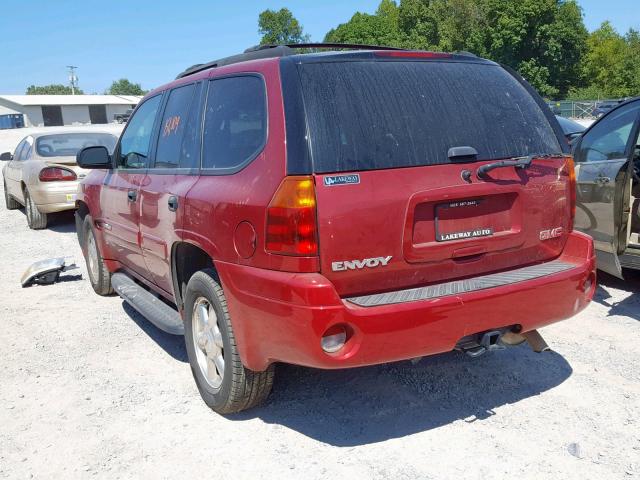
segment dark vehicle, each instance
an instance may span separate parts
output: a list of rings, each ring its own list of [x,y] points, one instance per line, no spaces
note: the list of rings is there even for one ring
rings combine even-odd
[[[595,244],[598,268],[611,274],[622,277],[621,267],[640,269],[640,141],[639,137],[640,123],[640,97],[617,106],[593,124],[574,145],[574,154],[578,187],[575,227],[592,236]]]
[[[621,103],[621,101],[604,101],[596,104],[596,105],[591,114],[598,119],[602,117],[602,116],[610,111]]]
[[[125,111],[125,113],[114,114],[114,119],[116,123],[126,123],[129,119],[132,113],[133,113],[133,109],[129,109]]]
[[[295,46],[258,47],[243,54],[187,69],[175,81],[148,94],[133,113],[112,156],[101,147],[86,148],[77,157],[82,166],[93,169],[80,186],[76,226],[93,288],[101,296],[115,291],[164,331],[184,336],[193,375],[204,401],[218,413],[236,412],[259,404],[271,390],[275,363],[282,362],[330,370],[402,360],[459,349],[473,355],[527,340],[537,352],[545,347],[537,328],[571,317],[589,304],[595,288],[595,260],[592,238],[573,230],[575,191],[574,167],[561,128],[543,101],[521,77],[495,63],[471,55],[408,51],[374,46],[352,51],[297,54]]]
[[[571,143],[585,131],[586,127],[574,121],[558,115],[555,115],[558,121],[568,142]]]

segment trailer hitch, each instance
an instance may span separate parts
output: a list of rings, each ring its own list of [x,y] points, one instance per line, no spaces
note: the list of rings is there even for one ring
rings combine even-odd
[[[489,351],[503,350],[505,347],[500,340],[504,332],[497,330],[493,331],[485,332],[480,338],[479,344],[475,347],[464,350],[466,354],[473,358],[476,358]]]

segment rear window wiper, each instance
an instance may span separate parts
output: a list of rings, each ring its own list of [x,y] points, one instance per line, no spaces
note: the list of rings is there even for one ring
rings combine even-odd
[[[518,169],[525,169],[531,166],[533,159],[551,158],[552,157],[563,156],[562,152],[557,154],[549,154],[531,155],[520,157],[515,157],[507,160],[503,160],[484,165],[478,168],[477,173],[478,178],[484,177],[492,170],[505,167],[514,167]]]

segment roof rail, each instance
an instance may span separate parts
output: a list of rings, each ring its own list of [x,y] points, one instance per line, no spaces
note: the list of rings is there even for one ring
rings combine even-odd
[[[324,49],[328,48],[333,49],[368,50],[404,50],[400,48],[385,46],[332,43],[301,43],[299,44],[269,45],[260,45],[248,48],[243,53],[223,58],[202,64],[197,64],[188,68],[176,77],[178,79],[209,69],[251,60],[266,58],[281,57],[295,54],[298,49]]]
[[[275,44],[259,45],[245,50],[245,53],[262,50],[265,50],[282,46],[292,49],[340,49],[363,50],[405,50],[402,48],[396,47],[375,45],[359,44],[335,43],[297,43],[295,44]]]
[[[475,54],[471,52],[465,51],[456,51],[455,54],[457,55],[469,57],[476,58],[478,58],[479,57]]]

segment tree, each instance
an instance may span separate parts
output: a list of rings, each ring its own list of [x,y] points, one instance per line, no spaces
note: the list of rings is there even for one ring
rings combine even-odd
[[[612,98],[638,95],[640,91],[640,65],[636,62],[640,61],[640,39],[637,31],[631,30],[624,36],[620,35],[609,22],[603,22],[599,28],[590,34],[587,43],[588,49],[582,63],[584,78],[589,79],[589,87],[586,91],[579,89],[575,89],[570,93],[573,98],[584,97],[587,92],[598,98]]]
[[[518,70],[543,95],[550,96],[565,95],[571,86],[580,83],[580,60],[586,49],[587,31],[583,22],[581,9],[574,0],[481,0],[483,7],[484,26],[483,33],[483,54],[493,60],[510,66]]]
[[[399,28],[399,13],[397,5],[391,0],[382,0],[376,14],[372,15],[356,12],[348,23],[342,24],[328,32],[325,36],[324,41],[328,43],[341,43],[398,46],[402,46],[403,42],[403,37]]]
[[[258,22],[259,26],[259,32],[262,36],[260,43],[261,45],[270,44],[280,44],[303,43],[309,42],[310,37],[303,33],[303,28],[299,21],[295,18],[290,10],[286,8],[283,8],[278,11],[268,9],[260,13]]]
[[[640,95],[640,32],[631,28],[625,36],[625,41],[627,44],[627,55],[625,56],[624,67],[625,74],[630,91],[628,96],[636,96]]]
[[[143,89],[139,83],[131,83],[127,78],[122,78],[118,80],[113,82],[109,88],[105,93],[113,95],[126,95],[141,96],[147,92]]]
[[[52,84],[48,85],[40,86],[33,85],[29,86],[26,91],[26,95],[71,95],[72,93],[71,87],[61,84]],[[83,94],[82,90],[76,87],[75,92],[77,94]]]
[[[418,49],[441,51],[468,51],[515,68],[543,94],[548,96],[565,95],[571,87],[581,86],[583,81],[580,62],[587,48],[586,42],[588,34],[583,22],[582,12],[575,0],[400,0],[399,5],[392,0],[383,0],[374,15],[356,12],[349,22],[338,26],[327,34],[325,41],[360,43],[372,43]]]

